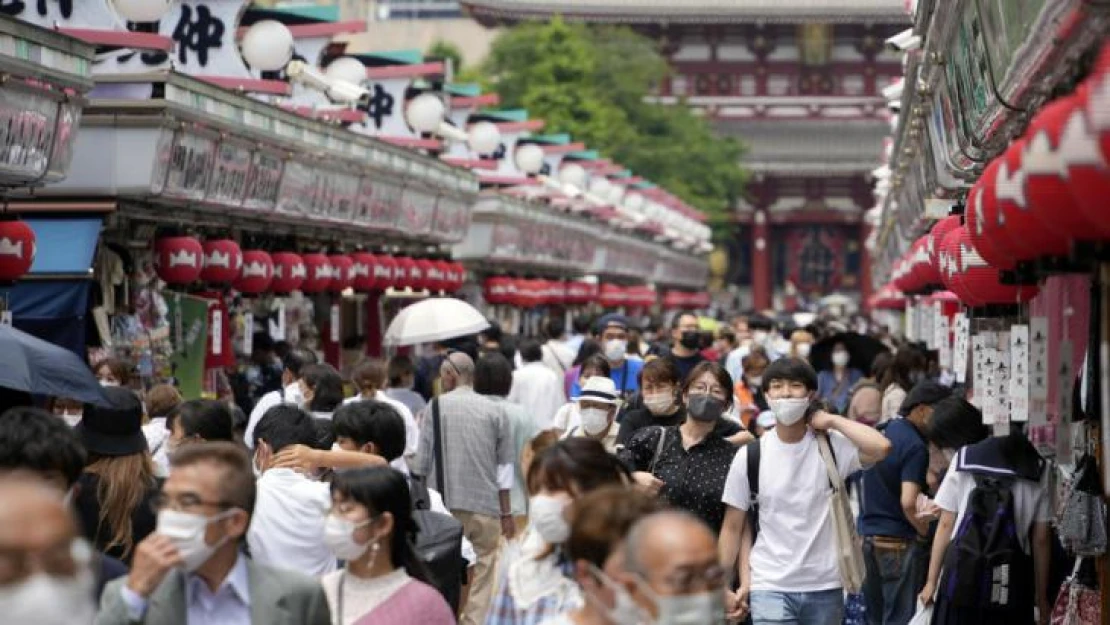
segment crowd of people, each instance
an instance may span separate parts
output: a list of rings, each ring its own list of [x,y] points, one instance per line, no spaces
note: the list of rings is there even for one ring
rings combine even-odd
[[[544,324],[542,337],[516,338],[498,328],[433,345],[414,358],[365,359],[346,378],[311,352],[260,340],[234,400],[184,399],[171,384],[142,388],[129,363],[110,359],[93,367],[108,400],[100,406],[7,391],[0,393],[0,602],[4,623],[333,624],[599,625],[753,623],[904,625],[927,605],[936,624],[1047,622],[1051,552],[1047,476],[1043,461],[1021,434],[991,439],[978,411],[936,366],[936,354],[878,333],[870,340],[885,347],[863,359],[846,328],[822,321],[797,329],[758,315],[739,316],[710,330],[694,314],[680,313],[668,323],[639,326],[620,314]],[[996,508],[1006,516],[1010,533],[989,531]]]

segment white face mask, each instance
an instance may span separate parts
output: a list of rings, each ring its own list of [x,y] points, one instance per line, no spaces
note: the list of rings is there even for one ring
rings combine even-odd
[[[82,413],[78,412],[74,413],[68,413],[68,412],[61,415],[67,425],[71,427],[74,427],[80,423],[82,419]]]
[[[847,352],[839,351],[835,351],[832,355],[832,362],[835,366],[842,367],[847,366],[850,360],[850,356]]]
[[[812,346],[810,343],[798,343],[796,346],[796,350],[799,357],[803,358],[807,358],[810,354]]]
[[[607,621],[615,625],[637,625],[647,622],[651,619],[638,604],[636,604],[630,593],[622,586],[618,584],[594,564],[590,563],[589,567],[596,580],[607,588],[614,598],[614,604],[611,608],[604,602],[584,592],[585,601],[593,603],[604,615]]]
[[[686,595],[664,596],[656,596],[655,601],[660,613],[655,621],[656,625],[711,625],[723,623],[725,616],[724,600],[721,591],[709,591],[700,593]]]
[[[777,421],[782,424],[788,426],[793,424],[803,418],[810,404],[809,398],[785,398],[783,399],[772,399],[768,400],[768,405],[770,409],[774,414]]]
[[[531,523],[544,541],[550,545],[563,543],[569,536],[570,527],[563,515],[568,502],[564,496],[541,495],[532,496],[529,503],[529,515]]]
[[[4,623],[15,625],[67,625],[72,623],[91,624],[96,616],[96,605],[93,598],[94,580],[90,572],[83,571],[72,577],[57,577],[44,573],[37,573],[17,583],[0,587],[0,614],[4,615]]]
[[[99,380],[100,385],[105,388],[110,387],[118,387],[120,383],[114,381],[106,380]]]
[[[672,408],[675,402],[675,398],[673,392],[667,392],[656,394],[643,396],[643,405],[653,414],[660,414],[664,413]]]
[[[333,514],[329,514],[325,521],[324,532],[324,542],[331,551],[337,558],[348,562],[357,560],[363,556],[370,547],[374,540],[363,543],[358,543],[353,536],[354,532],[370,523],[372,519],[357,523]]]
[[[178,550],[182,560],[181,568],[187,572],[193,572],[201,566],[221,547],[231,538],[227,533],[215,545],[208,545],[205,536],[208,525],[230,516],[235,510],[226,510],[212,517],[170,510],[164,510],[158,513],[156,533],[169,537]]]
[[[759,330],[753,332],[752,339],[754,343],[760,345],[764,344],[768,337],[768,332]]]
[[[597,435],[609,428],[609,414],[607,410],[596,408],[585,408],[580,410],[582,426],[586,433],[592,435]]]
[[[621,360],[626,356],[627,350],[627,341],[619,339],[612,339],[604,343],[604,356],[611,362],[617,362]]]
[[[762,376],[751,376],[746,378],[748,385],[753,388],[757,388],[761,387],[762,383]]]

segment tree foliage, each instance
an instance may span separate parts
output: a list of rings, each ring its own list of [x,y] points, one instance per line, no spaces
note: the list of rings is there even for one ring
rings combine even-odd
[[[464,58],[462,53],[458,46],[451,42],[441,39],[436,39],[430,46],[425,55],[427,57],[446,61],[450,61],[453,72],[457,75],[464,70]]]
[[[743,148],[735,139],[716,137],[708,122],[684,106],[660,106],[643,102],[667,75],[668,67],[653,41],[624,27],[574,25],[556,19],[546,23],[524,23],[507,30],[496,39],[483,67],[489,86],[500,94],[503,106],[527,108],[531,116],[547,120],[546,132],[565,132],[665,188],[719,221],[726,217],[743,189],[745,177],[739,163]]]

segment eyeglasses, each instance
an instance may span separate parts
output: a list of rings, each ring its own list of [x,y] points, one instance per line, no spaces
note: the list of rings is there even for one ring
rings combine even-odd
[[[709,590],[715,590],[723,587],[726,574],[725,569],[716,564],[702,570],[680,569],[663,578],[663,581],[677,593],[682,594],[689,594]]]
[[[185,493],[171,497],[164,493],[158,493],[151,499],[151,505],[154,511],[170,510],[182,512],[195,512],[205,507],[225,509],[236,507],[233,503],[225,501],[215,501],[205,500],[193,493]]]
[[[75,539],[39,552],[31,552],[18,548],[0,548],[0,587],[13,584],[29,577],[38,571],[54,577],[74,577],[84,568],[91,566],[92,550],[84,539]]]

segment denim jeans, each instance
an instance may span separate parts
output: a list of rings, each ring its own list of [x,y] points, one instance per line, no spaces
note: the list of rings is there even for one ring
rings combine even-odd
[[[843,589],[809,592],[785,592],[752,590],[750,594],[751,617],[753,625],[776,623],[787,623],[795,625],[841,625],[844,608],[844,600]]]
[[[866,570],[866,576],[863,589],[867,612],[867,617],[869,625],[906,625],[915,614],[918,595],[925,584],[930,554],[929,544],[916,540],[909,540],[902,549],[877,546],[872,537],[864,537],[863,552]]]

